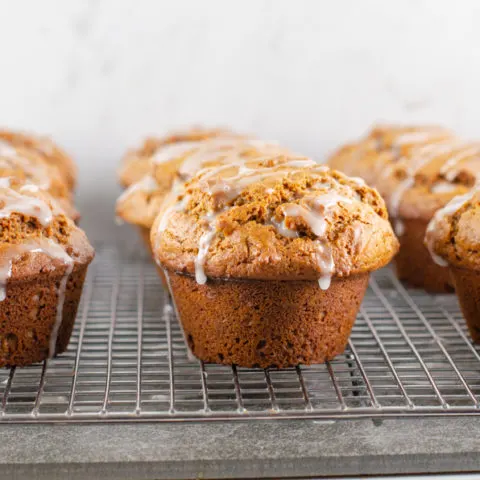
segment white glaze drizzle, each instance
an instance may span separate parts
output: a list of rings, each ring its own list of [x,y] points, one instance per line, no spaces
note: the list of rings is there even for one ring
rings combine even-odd
[[[458,185],[450,183],[450,182],[441,181],[432,185],[431,189],[430,189],[432,193],[450,193],[458,189]]]
[[[118,198],[116,202],[117,210],[125,202],[132,197],[135,193],[139,191],[149,193],[153,192],[158,189],[158,184],[154,178],[149,174],[138,181],[129,186]]]
[[[448,264],[444,259],[435,253],[433,247],[434,237],[433,233],[437,228],[439,222],[443,220],[446,216],[455,214],[459,210],[476,194],[477,190],[475,188],[465,194],[454,197],[446,206],[436,212],[429,224],[426,231],[426,245],[435,263],[445,268]]]
[[[151,158],[152,163],[156,164],[160,164],[168,162],[172,160],[177,157],[179,157],[196,148],[203,142],[199,141],[184,141],[165,145],[160,147]]]
[[[352,199],[332,191],[327,193],[304,197],[305,202],[310,202],[312,206],[293,204],[287,205],[283,208],[284,220],[284,226],[288,217],[299,217],[303,219],[310,229],[318,238],[316,242],[316,260],[320,270],[321,274],[319,281],[319,285],[321,289],[325,290],[329,288],[332,276],[335,270],[335,266],[331,249],[325,240],[326,229],[328,224],[327,217],[330,210],[341,203],[352,204]],[[287,229],[291,231],[295,230]]]
[[[15,157],[17,156],[17,152],[15,148],[12,145],[5,141],[0,139],[0,156],[5,157]]]
[[[39,198],[26,195],[24,195],[9,188],[0,188],[0,204],[3,203],[3,207],[0,208],[0,218],[4,218],[8,217],[13,213],[18,213],[37,218],[42,226],[48,226],[51,222],[53,218],[53,212],[49,205]]]
[[[51,184],[51,179],[47,169],[47,166],[42,164],[38,164],[34,161],[19,154],[17,150],[8,144],[0,141],[0,167],[5,169],[20,168],[28,175],[30,176],[40,188],[47,190]]]
[[[187,157],[181,168],[181,172],[186,178],[196,173],[201,188],[211,196],[221,195],[228,202],[234,200],[249,186],[258,181],[279,179],[287,174],[294,174],[309,166],[313,172],[327,172],[330,168],[326,165],[320,165],[306,157],[297,157],[287,161],[262,168],[251,168],[247,166],[249,160],[257,164],[263,160],[275,160],[275,155],[282,156],[286,152],[263,142],[239,140],[212,140]],[[286,227],[286,216],[302,216],[315,235],[324,237],[326,225],[325,214],[340,201],[351,203],[353,199],[331,192],[305,198],[306,201],[310,201],[313,207],[310,211],[305,206],[291,205],[284,210],[285,218],[280,222],[272,218],[266,223],[274,226],[280,234],[290,238],[297,237],[299,233]],[[194,262],[196,282],[203,285],[207,280],[205,272],[205,264],[210,246],[216,235],[218,216],[230,207],[224,207],[219,211],[211,212],[204,217],[207,227],[199,239],[198,252]],[[321,272],[319,284],[322,289],[328,289],[335,267],[331,249],[320,237],[316,243],[316,260]],[[158,252],[162,233],[174,211],[183,211],[189,197],[184,195],[182,200],[167,208],[158,222],[156,243]],[[242,152],[252,148],[266,148],[265,156],[252,158],[242,157]],[[235,174],[221,178],[215,178],[219,173],[229,169],[236,170]],[[215,159],[216,165],[199,169],[204,164]],[[359,185],[364,185],[363,179],[358,178],[353,181]],[[266,193],[271,194],[274,190],[267,186]],[[175,189],[177,194],[183,189],[178,185]],[[354,192],[353,188],[345,186],[349,191]],[[221,149],[228,145],[230,150]]]

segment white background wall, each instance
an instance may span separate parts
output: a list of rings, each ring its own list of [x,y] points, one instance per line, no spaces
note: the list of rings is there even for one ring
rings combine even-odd
[[[362,133],[374,121],[438,122],[452,127],[468,136],[480,138],[480,0],[240,0],[0,0],[0,124],[50,133],[73,154],[81,166],[81,204],[90,209],[90,218],[110,215],[115,181],[114,170],[122,151],[145,134],[193,123],[212,125],[223,124],[270,139],[276,139],[300,151],[320,158],[341,142]]]

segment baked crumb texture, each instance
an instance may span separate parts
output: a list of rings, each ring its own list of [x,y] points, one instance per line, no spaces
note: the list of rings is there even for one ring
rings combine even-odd
[[[94,256],[94,252],[83,231],[75,225],[78,215],[72,203],[73,189],[76,177],[75,168],[70,158],[50,140],[25,134],[1,130],[0,135],[0,366],[22,366],[41,361],[65,350],[69,342],[87,268]]]
[[[344,146],[331,156],[329,163],[332,168],[338,169],[349,175],[362,177],[365,181],[376,188],[385,200],[393,226],[400,242],[400,251],[395,260],[398,276],[412,285],[434,292],[447,292],[453,290],[448,270],[436,264],[421,240],[425,236],[427,225],[435,213],[455,197],[469,192],[474,185],[480,169],[480,142],[471,142],[463,140],[450,131],[437,126],[410,127],[392,126],[375,127],[367,136],[357,142]]]
[[[165,274],[181,320],[186,340],[193,353],[204,361],[263,367],[274,365],[278,367],[321,362],[332,358],[344,349],[368,282],[369,273],[387,264],[398,249],[398,243],[390,225],[385,204],[379,193],[358,179],[353,179],[274,143],[229,133],[205,139],[172,143],[159,147],[150,159],[150,172],[142,179],[143,185],[132,184],[117,204],[117,215],[141,228],[142,236],[150,228],[152,253]],[[136,207],[131,206],[137,194]]]
[[[480,343],[480,188],[477,184],[470,192],[455,198],[444,207],[436,212],[427,229],[425,244],[438,264],[449,267],[457,295],[472,338],[476,343]]]

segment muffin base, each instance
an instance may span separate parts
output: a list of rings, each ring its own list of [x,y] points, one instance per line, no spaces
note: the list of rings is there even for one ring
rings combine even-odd
[[[428,222],[423,220],[411,219],[401,219],[404,229],[403,234],[399,236],[400,245],[400,249],[394,260],[398,278],[403,281],[414,287],[422,288],[431,293],[450,293],[454,291],[453,285],[448,268],[437,265],[433,260],[428,250],[424,244],[424,240]]]
[[[0,304],[0,367],[10,366],[24,366],[42,361],[49,357],[50,340],[55,323],[58,298],[57,289],[62,277],[52,273],[43,276],[35,281],[15,283],[11,282],[7,284],[7,296]],[[76,267],[69,278],[66,287],[62,321],[59,327],[56,342],[55,354],[63,353],[67,349],[75,319],[88,266]]]
[[[331,359],[344,351],[359,308],[368,284],[368,273],[341,279],[333,279],[330,288],[324,291],[320,289],[317,281],[270,281],[209,279],[205,285],[199,285],[193,277],[167,272],[170,288],[189,348],[194,355],[205,362],[237,365],[247,367],[276,367],[283,368],[303,364],[321,363]]]
[[[451,266],[450,269],[459,301],[461,309],[471,336],[475,343],[480,344],[480,272],[473,270]]]
[[[141,238],[149,253],[152,257],[153,259],[153,253],[151,245],[150,236],[150,229],[145,227],[139,226],[138,229]]]

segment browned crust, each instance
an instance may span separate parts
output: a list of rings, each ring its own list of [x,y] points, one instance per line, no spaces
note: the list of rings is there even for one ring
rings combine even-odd
[[[227,277],[271,280],[318,279],[323,273],[319,266],[316,253],[318,247],[317,238],[302,219],[297,218],[290,228],[296,228],[300,233],[299,238],[287,238],[268,222],[272,212],[280,219],[283,205],[300,202],[305,192],[315,195],[316,185],[331,181],[331,191],[321,185],[319,192],[336,191],[356,199],[350,204],[341,204],[328,218],[328,226],[324,240],[331,249],[335,267],[335,275],[340,277],[373,271],[386,265],[397,251],[398,243],[391,229],[384,203],[376,191],[364,185],[360,185],[337,172],[326,170],[318,171],[313,167],[291,175],[287,171],[284,177],[266,189],[260,181],[244,190],[235,200],[228,211],[218,217],[216,235],[210,246],[204,271],[208,277],[221,278]],[[207,230],[201,218],[212,209],[216,200],[202,190],[193,179],[187,192],[192,197],[184,212],[173,212],[169,217],[165,231],[158,231],[162,220],[161,213],[152,229],[152,243],[155,255],[162,265],[172,271],[194,274],[200,236]]]
[[[392,194],[400,188],[403,181],[415,170],[414,185],[404,192],[397,212],[389,211],[392,216],[429,221],[437,210],[441,208],[453,198],[466,192],[472,187],[480,171],[480,151],[466,156],[456,165],[456,172],[453,178],[447,178],[442,169],[457,150],[443,152],[439,151],[429,158],[425,165],[421,166],[423,160],[429,156],[428,150],[422,153],[421,149],[429,146],[440,145],[444,142],[458,144],[456,148],[478,147],[478,144],[463,141],[447,130],[432,126],[414,127],[388,126],[374,128],[365,138],[341,148],[330,157],[329,164],[349,175],[362,177],[369,184],[377,188],[389,207],[392,200]],[[415,135],[429,132],[431,136],[425,138],[424,142],[405,143],[400,146],[394,144],[400,135],[409,134]],[[440,183],[451,186],[449,192],[434,188]]]
[[[316,281],[273,282],[249,281],[212,280],[203,285],[198,285],[193,277],[174,274],[169,274],[171,289],[188,344],[194,354],[202,361],[265,368],[272,366],[283,368],[300,364],[320,363],[333,358],[344,350],[368,283],[368,274],[334,280],[328,290],[322,291]]]
[[[42,138],[29,133],[12,131],[4,129],[0,129],[0,139],[4,140],[17,147],[25,147],[33,150],[43,157],[46,162],[56,167],[60,171],[70,190],[73,191],[75,187],[77,179],[77,168],[75,163],[71,157],[62,149],[49,138]]]
[[[232,135],[228,129],[220,128],[211,128],[193,127],[184,131],[172,133],[162,137],[147,137],[139,147],[128,150],[121,162],[121,166],[118,172],[119,182],[123,187],[127,187],[139,181],[146,175],[151,173],[150,159],[161,146],[187,141],[198,141],[225,135]]]
[[[472,192],[472,198],[464,203],[457,211],[444,215],[439,215],[433,220],[426,239],[427,243],[431,244],[432,248],[436,255],[444,259],[448,263],[460,267],[476,270],[480,270],[480,190],[476,190],[476,192]]]

